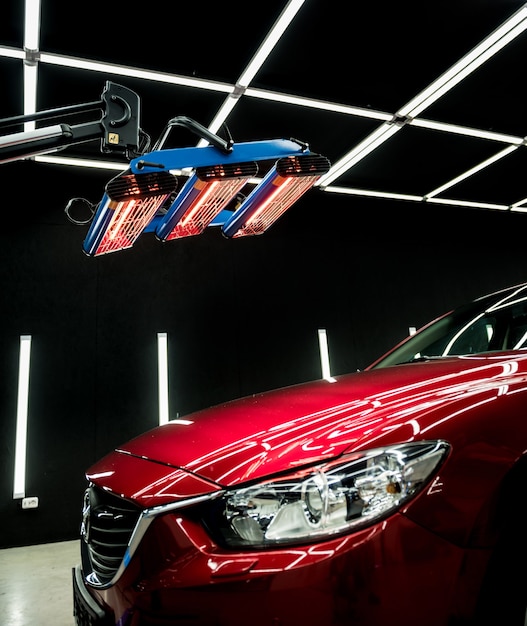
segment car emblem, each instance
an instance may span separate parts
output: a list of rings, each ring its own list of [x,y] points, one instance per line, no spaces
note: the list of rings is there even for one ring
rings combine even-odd
[[[89,489],[87,489],[84,494],[83,506],[82,513],[82,520],[80,532],[81,532],[81,536],[85,543],[89,544],[90,534],[90,498]]]

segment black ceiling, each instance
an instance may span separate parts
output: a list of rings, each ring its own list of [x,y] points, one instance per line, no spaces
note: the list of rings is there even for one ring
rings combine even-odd
[[[439,2],[414,1],[397,4],[389,1],[341,3],[334,0],[305,0],[289,26],[225,121],[234,142],[291,137],[307,142],[313,152],[321,153],[334,164],[399,110],[526,5],[518,0],[443,0]],[[257,3],[128,3],[94,0],[85,4],[54,0],[41,0],[40,44],[35,58],[38,72],[37,106],[38,111],[98,100],[108,79],[134,90],[141,98],[141,126],[155,141],[169,119],[182,115],[208,126],[288,2],[275,0]],[[415,201],[508,147],[510,142],[466,136],[406,123],[396,134],[330,184],[340,192],[351,190],[353,195],[374,191],[410,195]],[[524,31],[416,117],[521,138],[526,134],[524,85],[527,36]],[[527,152],[523,146],[501,160],[439,194],[438,198],[506,208],[526,198]],[[0,25],[0,73],[2,88],[0,118],[22,115],[24,90],[24,3],[20,0],[4,0]],[[222,82],[224,91],[213,87],[172,84],[170,76]],[[130,77],[118,65],[159,73],[149,78]],[[297,104],[282,103],[269,93],[298,96]],[[67,156],[83,155],[83,150],[76,145],[62,152]],[[76,57],[75,67],[64,67],[62,58]],[[312,102],[321,100],[333,111]],[[113,64],[104,70],[97,63]],[[96,69],[83,69],[87,61]]]

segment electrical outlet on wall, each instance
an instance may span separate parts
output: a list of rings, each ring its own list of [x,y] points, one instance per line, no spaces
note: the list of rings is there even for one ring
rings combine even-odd
[[[31,497],[26,497],[22,499],[22,509],[33,509],[38,508],[39,504],[39,498],[35,496]]]

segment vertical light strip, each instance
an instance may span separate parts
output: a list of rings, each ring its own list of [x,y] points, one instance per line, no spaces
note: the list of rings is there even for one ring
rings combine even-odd
[[[39,49],[41,4],[40,0],[25,0],[25,13],[24,36],[24,49],[34,51]]]
[[[30,115],[36,112],[37,108],[37,85],[38,79],[37,70],[37,66],[35,65],[24,64],[24,115]],[[24,124],[24,130],[27,132],[34,130],[36,127],[36,121],[26,121]]]
[[[29,381],[31,342],[31,335],[21,335],[20,340],[19,368],[16,431],[14,478],[13,499],[25,498],[26,451],[28,411]]]
[[[208,128],[213,133],[217,132],[225,121],[245,90],[249,85],[288,27],[306,0],[289,0],[285,8],[249,63],[237,81],[234,91],[228,96]],[[208,143],[203,139],[198,143],[198,147],[202,147]]]
[[[37,59],[40,42],[40,26],[41,4],[40,0],[25,0],[24,48],[26,56],[24,63],[24,114],[29,115],[35,113],[37,109],[37,94],[38,66]],[[36,126],[34,121],[24,122],[24,127],[25,131],[32,131]]]
[[[318,329],[319,346],[320,350],[320,355],[322,374],[322,378],[330,382],[336,382],[335,378],[331,377],[330,366],[329,353],[328,346],[326,329]]]
[[[159,423],[160,425],[168,423],[169,419],[168,382],[168,350],[167,333],[157,333],[158,355],[158,383],[159,405]]]

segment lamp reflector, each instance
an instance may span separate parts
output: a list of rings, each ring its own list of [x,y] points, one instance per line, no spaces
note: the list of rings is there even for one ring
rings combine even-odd
[[[258,168],[256,162],[242,162],[200,167],[196,169],[186,182],[156,229],[156,236],[163,241],[201,234],[217,215],[233,200],[249,179],[257,174]]]
[[[175,176],[165,171],[137,175],[126,173],[112,179],[106,186],[104,194],[84,243],[84,251],[90,256],[96,256],[131,247],[153,218],[157,212],[175,191],[177,187],[177,180]]]
[[[246,198],[241,205],[225,223],[222,228],[225,235],[232,238],[263,233],[323,175],[330,169],[330,163],[328,159],[320,155],[307,154],[309,155],[291,156],[279,159],[257,187]]]

